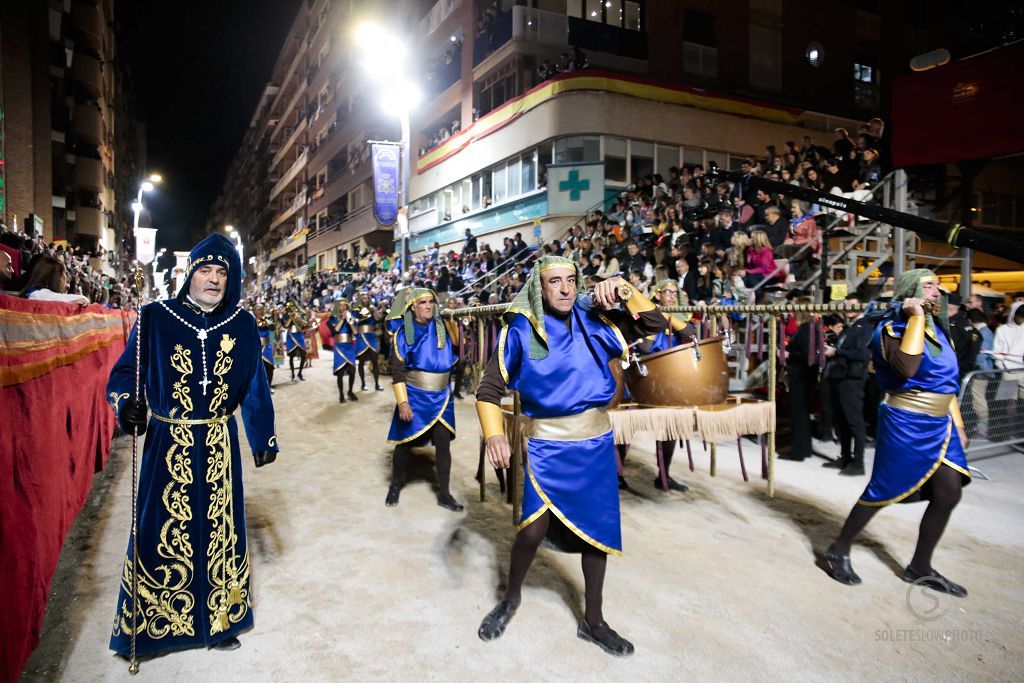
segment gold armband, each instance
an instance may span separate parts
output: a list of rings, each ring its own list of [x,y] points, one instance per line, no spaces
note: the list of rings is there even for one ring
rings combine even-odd
[[[408,396],[406,383],[393,383],[393,389],[396,401],[396,405],[400,405],[403,403],[408,403]]]
[[[912,315],[909,319],[904,330],[899,349],[902,352],[908,355],[919,355],[923,353],[925,340],[925,315]]]
[[[954,394],[951,399],[949,406],[949,411],[954,423],[961,431],[965,433],[965,427],[960,409],[958,403],[957,398]]]
[[[627,285],[632,291],[632,295],[624,303],[626,310],[632,314],[636,314],[648,311],[655,310],[656,306],[649,299],[633,286],[627,283]]]
[[[500,436],[504,435],[503,421],[503,416],[501,407],[492,403],[477,400],[476,405],[476,409],[485,441],[493,436]]]

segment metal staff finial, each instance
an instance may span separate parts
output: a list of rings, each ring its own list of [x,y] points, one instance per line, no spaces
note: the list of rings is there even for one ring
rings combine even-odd
[[[133,676],[139,672],[139,664],[136,653],[138,620],[138,570],[139,558],[137,532],[138,527],[137,512],[138,478],[138,427],[134,426],[132,440],[132,479],[131,510],[132,526],[131,530],[132,548],[132,622],[129,674]],[[137,321],[136,325],[135,401],[141,400],[141,344],[142,324],[141,313],[145,273],[140,263],[135,260],[132,269],[137,291],[136,303]]]

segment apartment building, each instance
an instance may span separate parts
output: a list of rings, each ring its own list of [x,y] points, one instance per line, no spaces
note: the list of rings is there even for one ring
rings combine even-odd
[[[741,160],[810,134],[817,144],[830,145],[834,127],[845,126],[855,135],[858,124],[886,111],[888,96],[882,76],[907,72],[910,57],[931,48],[941,25],[926,3],[752,0],[691,1],[645,0],[535,0],[520,2],[481,0],[439,0],[423,13],[417,29],[430,87],[429,101],[414,114],[416,160],[411,185],[410,246],[413,253],[437,242],[445,249],[459,249],[467,229],[493,248],[518,231],[528,239],[560,237],[588,206],[562,201],[575,183],[548,183],[549,172],[565,179],[565,165],[599,166],[597,204],[645,176],[685,165],[737,169]],[[589,68],[544,76],[542,70],[572,60],[574,47],[584,54]]]
[[[367,139],[397,136],[397,123],[385,120],[366,93],[364,75],[351,63],[348,31],[369,8],[381,9],[381,3],[317,0],[304,3],[291,28],[237,156],[229,170],[221,193],[213,206],[208,230],[216,230],[232,224],[255,249],[248,266],[261,280],[269,276],[278,283],[307,271],[334,268],[340,260],[370,248],[392,248],[393,231],[378,224],[372,214],[372,182]]]
[[[131,101],[129,74],[114,64],[116,40],[113,28],[114,0],[51,0],[40,2],[10,2],[0,6],[0,129],[2,136],[0,174],[0,217],[6,225],[41,234],[48,240],[63,240],[90,250],[101,249],[112,253],[114,264],[120,259],[122,243],[131,244],[133,181],[141,175],[145,160],[144,128],[136,121]]]
[[[334,267],[340,260],[372,248],[395,250],[395,234],[374,221],[368,139],[398,139],[397,121],[385,115],[376,103],[376,84],[355,61],[351,40],[353,25],[370,17],[409,39],[412,65],[426,97],[412,115],[412,178],[410,184],[410,245],[413,253],[435,243],[457,250],[467,229],[497,247],[503,236],[521,232],[528,238],[556,236],[577,216],[547,183],[550,171],[574,164],[599,165],[598,195],[611,195],[648,175],[684,165],[738,167],[739,160],[806,135],[827,146],[835,126],[855,127],[888,107],[885,75],[906,72],[909,58],[932,47],[940,22],[927,3],[826,0],[784,3],[777,0],[441,0],[381,2],[311,0],[302,6],[273,70],[265,99],[239,156],[252,156],[253,161],[236,160],[212,215],[211,228],[229,224],[242,228],[257,247],[256,271],[277,277]],[[586,56],[588,69],[544,78],[539,71],[568,60],[576,48]],[[268,170],[264,183],[254,192],[235,178],[244,168]],[[258,206],[241,227],[243,211],[233,193]]]

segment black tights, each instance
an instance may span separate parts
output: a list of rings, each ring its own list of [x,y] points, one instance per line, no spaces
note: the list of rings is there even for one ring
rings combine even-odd
[[[344,401],[345,393],[343,385],[345,376],[348,376],[349,380],[349,394],[354,393],[353,389],[355,377],[355,369],[351,364],[347,364],[335,373],[339,394],[339,398]]]
[[[450,496],[451,451],[450,453],[451,432],[439,421],[430,428],[429,437],[435,448],[435,465],[437,474],[438,492],[439,497]],[[394,452],[391,485],[400,487],[404,486],[406,479],[406,474],[414,442],[407,442],[396,446]]]
[[[924,486],[929,487],[930,499],[921,521],[916,549],[910,565],[918,573],[927,573],[931,568],[932,555],[943,533],[953,510],[960,500],[962,487],[961,474],[948,466],[940,466]],[[848,554],[853,541],[881,508],[877,506],[868,506],[856,503],[845,523],[838,539],[834,542],[833,547],[839,553]]]
[[[296,375],[295,363],[294,362],[296,358],[300,358],[300,362],[298,370],[298,374],[299,378],[302,378],[302,370],[305,365],[306,359],[306,352],[302,350],[289,354],[289,366],[291,373],[291,378],[294,379]]]
[[[372,363],[372,372],[376,389],[380,389],[379,380],[379,354],[371,350],[366,353]],[[361,356],[358,360],[358,371],[362,390],[365,389],[365,364],[368,360],[366,356]]]
[[[263,363],[267,378],[268,385],[272,387],[274,371],[275,370],[274,365],[265,362]]]
[[[551,512],[547,511],[537,519],[517,533],[512,546],[508,583],[504,597],[515,608],[521,603],[521,592],[523,583],[540,545],[547,533],[551,520]],[[602,610],[603,590],[608,555],[594,548],[582,553],[581,560],[585,583],[585,620],[597,637],[602,637],[606,632]]]

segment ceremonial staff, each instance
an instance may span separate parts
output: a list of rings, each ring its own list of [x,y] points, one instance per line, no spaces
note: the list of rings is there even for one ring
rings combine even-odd
[[[136,654],[136,647],[138,619],[138,576],[137,509],[138,471],[138,452],[139,426],[133,426],[132,453],[131,530],[132,544],[132,572],[131,576],[132,610],[131,652],[130,656],[129,673],[134,676],[139,672],[139,665]],[[142,323],[141,314],[143,291],[146,279],[144,271],[139,263],[135,262],[133,266],[133,272],[137,293],[136,299],[137,321],[136,325],[135,372],[135,401],[141,401],[141,343]]]

